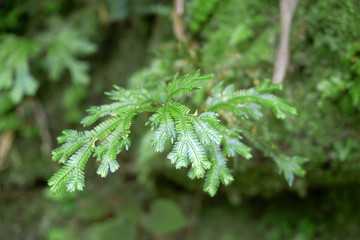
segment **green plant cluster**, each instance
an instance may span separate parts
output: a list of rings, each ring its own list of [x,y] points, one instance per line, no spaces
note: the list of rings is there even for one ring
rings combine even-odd
[[[46,71],[51,81],[58,81],[64,71],[68,69],[75,84],[86,84],[89,82],[88,69],[88,65],[77,58],[95,52],[96,46],[90,42],[80,34],[72,24],[67,25],[59,19],[55,18],[49,24],[49,30],[38,35],[35,39],[31,39],[11,34],[2,34],[0,42],[0,65],[4,66],[0,71],[0,90],[9,90],[9,94],[14,103],[18,103],[22,100],[24,96],[34,96],[39,86],[39,82],[31,73],[32,68],[30,68],[31,64],[35,59],[39,59],[41,55],[46,55],[40,63]]]
[[[221,181],[225,186],[233,182],[233,177],[226,165],[226,157],[233,157],[237,153],[247,159],[251,158],[250,149],[240,141],[240,129],[235,131],[225,126],[220,124],[218,112],[225,110],[232,113],[241,118],[246,118],[250,116],[254,119],[259,119],[262,115],[260,111],[261,105],[267,106],[273,110],[277,118],[284,119],[287,113],[297,114],[296,109],[285,101],[275,96],[271,92],[282,89],[282,85],[275,85],[266,80],[252,89],[236,91],[231,85],[223,89],[221,84],[215,88],[212,96],[208,98],[205,107],[206,111],[200,114],[198,112],[190,113],[191,109],[177,100],[183,95],[190,93],[198,89],[197,82],[211,79],[214,75],[200,75],[199,71],[192,75],[185,75],[181,77],[176,73],[172,81],[168,83],[162,94],[152,95],[145,89],[127,90],[118,87],[106,94],[115,102],[111,104],[91,107],[87,110],[88,114],[81,122],[86,127],[105,117],[105,120],[89,131],[80,132],[73,130],[65,130],[57,141],[64,144],[53,151],[53,160],[65,164],[49,181],[52,193],[57,193],[64,188],[70,191],[83,190],[85,182],[84,171],[88,159],[93,155],[100,163],[96,173],[103,177],[107,176],[109,172],[114,172],[120,167],[116,157],[124,148],[128,149],[130,145],[130,140],[129,136],[132,119],[143,112],[149,112],[153,113],[146,124],[151,126],[154,133],[152,140],[152,144],[157,152],[163,152],[168,141],[174,145],[168,157],[177,169],[190,166],[188,176],[192,179],[205,177],[204,190],[214,197]],[[285,176],[291,185],[294,174],[302,174],[302,169],[297,161],[293,161],[294,166],[288,165],[282,166],[281,170],[286,169]]]

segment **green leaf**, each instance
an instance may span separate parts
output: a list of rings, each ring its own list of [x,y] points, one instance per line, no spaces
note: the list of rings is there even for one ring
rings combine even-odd
[[[295,175],[300,176],[304,176],[306,172],[305,171],[301,165],[306,162],[308,161],[308,159],[297,156],[291,157],[284,155],[280,154],[274,158],[275,162],[276,162],[279,169],[279,172],[283,174],[289,185],[290,186],[292,186],[295,176]]]
[[[233,33],[229,42],[231,45],[235,45],[240,43],[244,41],[253,36],[254,32],[253,31],[250,27],[245,24],[241,24],[236,27],[235,28]]]
[[[10,70],[12,69],[2,69],[0,72],[0,90],[3,89],[7,89],[11,87],[13,80],[13,71]]]
[[[165,199],[158,199],[151,204],[150,208],[150,212],[145,222],[145,229],[153,233],[160,234],[172,233],[182,228],[186,225],[186,219],[182,213],[179,207],[173,202],[169,200]]]
[[[25,95],[26,96],[34,96],[39,85],[37,81],[30,74],[27,68],[27,66],[18,66],[18,68],[16,72],[16,76],[13,88],[10,92],[10,96],[14,102],[15,103],[19,103]]]

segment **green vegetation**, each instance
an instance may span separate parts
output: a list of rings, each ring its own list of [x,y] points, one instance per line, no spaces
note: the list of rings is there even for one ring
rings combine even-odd
[[[0,4],[0,239],[224,239],[359,239],[360,217],[357,210],[360,167],[360,113],[360,4],[358,0],[299,1],[291,24],[289,60],[283,84],[271,83],[281,31],[279,1],[213,0],[188,0],[183,7],[181,1],[135,0],[58,1],[42,0],[2,0]]]
[[[216,111],[225,109],[240,118],[249,118],[258,119],[263,115],[260,111],[261,104],[270,107],[278,118],[283,119],[287,112],[297,114],[296,109],[292,106],[274,95],[270,94],[271,91],[282,89],[282,85],[271,84],[270,80],[266,80],[255,87],[247,90],[234,91],[233,86],[225,87],[222,91],[221,86],[214,87],[215,91],[203,107],[209,110],[198,115],[197,109],[194,114],[190,114],[190,108],[176,101],[183,95],[197,90],[197,82],[212,79],[212,75],[200,75],[199,71],[192,75],[175,76],[165,89],[159,88],[151,94],[145,89],[127,90],[117,87],[106,95],[116,102],[111,104],[91,107],[87,111],[89,115],[81,121],[85,127],[93,124],[100,118],[108,117],[104,121],[89,131],[78,132],[74,130],[65,130],[57,140],[64,145],[52,151],[53,160],[66,164],[49,181],[50,189],[54,194],[66,187],[67,191],[83,190],[85,182],[84,169],[89,158],[93,155],[100,163],[96,173],[105,178],[109,171],[114,172],[120,167],[116,159],[121,150],[130,148],[130,130],[132,119],[141,113],[148,112],[153,113],[146,124],[155,131],[152,142],[156,152],[163,152],[166,144],[169,140],[174,145],[168,157],[177,169],[191,165],[188,175],[191,179],[206,177],[204,186],[204,190],[212,196],[216,194],[220,181],[227,186],[234,179],[226,165],[226,157],[232,157],[237,153],[247,159],[251,157],[250,148],[239,141],[241,129],[230,129],[220,124]],[[278,161],[279,166],[291,186],[295,174],[304,173],[298,161],[291,161],[291,165]]]

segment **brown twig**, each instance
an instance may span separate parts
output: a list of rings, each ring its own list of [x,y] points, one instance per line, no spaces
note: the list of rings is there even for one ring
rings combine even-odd
[[[299,0],[279,0],[280,5],[281,21],[281,26],[280,41],[279,45],[276,59],[274,67],[273,78],[273,83],[282,83],[284,79],[288,65],[289,59],[289,43],[292,19]]]
[[[7,131],[9,132],[6,132],[0,136],[0,170],[2,169],[5,162],[5,160],[12,145],[12,144],[14,137],[14,133],[11,131]]]
[[[174,0],[173,15],[173,30],[174,34],[178,40],[178,41],[183,42],[185,41],[185,23],[183,18],[184,12],[184,6],[185,0]]]

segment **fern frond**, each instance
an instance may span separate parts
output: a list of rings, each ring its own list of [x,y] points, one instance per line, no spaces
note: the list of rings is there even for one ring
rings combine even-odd
[[[29,65],[30,59],[37,55],[40,49],[39,45],[36,41],[32,41],[26,38],[11,34],[6,34],[2,33],[0,37],[0,90],[10,90],[9,95],[11,99],[14,103],[18,103],[22,100],[24,96],[33,96],[36,92],[39,86],[39,83],[31,73],[30,64]]]
[[[279,154],[274,157],[274,159],[279,169],[279,173],[282,173],[284,176],[290,187],[291,186],[292,186],[295,176],[296,175],[300,176],[304,176],[305,175],[305,171],[303,167],[301,165],[306,162],[308,161],[308,159],[297,156],[290,157],[283,154]]]
[[[209,169],[211,164],[207,158],[204,147],[200,142],[197,137],[194,131],[194,128],[188,118],[188,114],[190,110],[185,106],[178,103],[174,103],[169,105],[172,110],[171,115],[175,120],[176,130],[179,136],[179,137],[172,152],[168,156],[172,161],[172,162],[177,164],[177,167],[187,164],[187,158],[191,162],[194,173],[197,178],[201,178],[205,175],[205,170]]]
[[[201,143],[205,144],[209,144],[212,142],[218,145],[221,143],[222,136],[217,129],[212,126],[213,125],[217,125],[220,121],[215,117],[219,116],[215,113],[210,112],[206,112],[197,117],[197,116],[190,115],[190,121],[192,122],[194,130],[199,137]]]
[[[194,116],[189,114],[190,109],[184,105],[174,102],[166,104],[164,107],[160,108],[158,112],[154,114],[150,119],[152,126],[159,126],[155,132],[153,139],[153,145],[156,151],[162,151],[167,140],[176,140],[173,150],[168,155],[168,157],[177,168],[186,167],[191,163],[192,167],[194,170],[196,177],[201,178],[204,176],[206,170],[210,167],[210,163],[206,156],[204,147],[199,140],[198,136],[195,132],[191,119]]]
[[[255,120],[259,120],[263,115],[261,111],[261,107],[259,104],[253,103],[248,103],[250,104],[242,105],[240,107],[233,109],[232,110],[236,116],[240,118],[241,119],[247,119],[251,118]],[[231,104],[230,107],[231,109]]]
[[[97,106],[93,106],[86,110],[88,112],[88,116],[87,116],[81,120],[81,125],[82,123],[85,127],[89,126],[97,121],[98,119],[108,115],[112,116],[116,115],[116,111],[120,108],[125,108],[134,105],[121,102],[115,102],[115,103],[107,105]]]
[[[153,114],[150,118],[148,123],[146,124],[151,124],[152,128],[152,129],[157,128],[152,139],[152,146],[156,147],[155,148],[155,151],[160,152],[164,151],[166,141],[171,140],[171,143],[175,143],[174,142],[177,137],[177,134],[175,128],[175,123],[173,118],[171,117],[170,112],[167,112],[167,108],[166,107],[162,107],[160,108],[159,108],[157,113]]]
[[[67,165],[65,165],[57,171],[48,181],[48,185],[50,186],[50,191],[55,194],[59,192],[63,189],[64,189],[69,180],[71,173],[72,169],[73,171],[73,166]]]
[[[114,154],[115,156],[110,156],[110,154],[106,154],[100,164],[98,168],[96,173],[102,177],[105,178],[110,170],[113,174],[116,170],[118,170],[120,166],[118,162],[116,161],[116,154]]]
[[[83,141],[78,141],[76,142],[68,142],[57,148],[52,151],[52,159],[53,161],[57,161],[60,163],[65,163],[68,158],[77,150],[83,145]]]
[[[86,62],[79,59],[81,57],[94,53],[96,49],[96,45],[88,40],[84,33],[75,28],[75,25],[69,22],[65,22],[58,18],[54,17],[49,19],[48,30],[38,35],[37,40],[45,51],[42,62],[48,73],[51,80],[58,81],[65,70],[66,70],[70,73],[72,80],[75,84],[88,84],[90,79],[88,72],[89,66]]]
[[[167,118],[167,120],[163,122],[155,133],[153,139],[153,146],[155,147],[155,151],[160,152],[164,150],[165,144],[167,140],[171,140],[172,144],[174,142],[177,136],[175,129],[175,125],[173,119],[171,118]]]
[[[119,125],[122,119],[121,117],[113,117],[106,120],[98,125],[92,130],[91,131],[92,136],[94,140],[95,142],[96,140],[97,139],[102,139],[105,137],[114,129]]]
[[[164,151],[167,142],[171,142],[173,148],[167,156],[176,168],[189,167],[188,177],[193,178],[205,178],[204,191],[208,192],[211,196],[215,195],[221,182],[226,186],[234,180],[226,164],[225,156],[232,157],[238,154],[247,159],[251,158],[250,148],[240,141],[241,137],[238,130],[230,130],[219,122],[219,114],[215,112],[223,109],[231,111],[240,118],[246,118],[250,117],[257,119],[262,116],[260,109],[262,104],[271,108],[277,117],[284,118],[287,112],[296,114],[296,110],[289,104],[269,92],[282,89],[282,85],[274,85],[266,81],[253,88],[247,90],[237,91],[231,85],[223,88],[221,84],[213,88],[214,95],[207,100],[209,110],[198,115],[197,111],[191,115],[190,108],[181,103],[174,101],[180,94],[192,92],[198,88],[195,84],[199,81],[210,79],[214,75],[201,75],[199,71],[194,74],[180,77],[177,73],[174,78],[168,85],[166,89],[166,99],[152,96],[145,89],[129,90],[118,87],[106,94],[116,102],[106,105],[92,107],[87,110],[88,114],[82,121],[84,126],[88,126],[102,118],[106,118],[91,130],[82,131],[70,130],[65,130],[57,141],[63,144],[52,152],[53,160],[65,164],[62,168],[49,179],[50,190],[55,194],[65,187],[68,191],[82,190],[84,186],[84,172],[85,164],[92,155],[100,162],[96,173],[102,177],[106,177],[109,172],[115,172],[120,166],[116,156],[124,149],[128,149],[130,142],[129,136],[131,124],[133,117],[145,111],[153,113],[146,123],[154,133],[152,139],[152,145],[158,153]],[[300,161],[284,161],[278,158],[276,163],[290,183],[295,174],[301,174]],[[265,148],[262,142],[254,140],[254,146]],[[243,134],[252,142],[252,136],[244,130]],[[151,99],[162,99],[162,103],[155,102]]]
[[[97,174],[101,176],[102,177],[106,177],[108,173],[108,171],[115,172],[120,166],[116,159],[117,154],[123,149],[123,145],[121,140],[121,135],[123,132],[121,128],[121,131],[117,130],[116,130],[108,137],[112,139],[110,139],[104,140],[107,141],[100,146],[99,147],[98,146],[94,155],[101,162],[97,170]],[[121,148],[118,148],[119,145],[122,146]]]
[[[286,113],[296,115],[297,111],[295,107],[278,97],[272,94],[267,93],[269,92],[282,89],[282,86],[277,84],[271,84],[267,79],[265,82],[258,85],[257,87],[244,90],[235,91],[232,85],[229,86],[223,90],[221,90],[221,85],[214,88],[214,95],[208,98],[207,103],[208,109],[211,111],[219,111],[222,109],[233,111],[238,117],[243,118],[249,116],[254,117],[252,118],[257,119],[262,116],[259,112],[260,108],[259,104],[266,106],[272,109],[276,117],[282,119],[286,118]]]
[[[225,128],[219,124],[218,114],[211,112],[206,112],[199,115],[190,114],[190,109],[184,105],[176,102],[168,102],[165,106],[161,107],[158,112],[153,114],[150,118],[150,124],[156,129],[153,138],[153,145],[156,151],[163,151],[165,142],[171,138],[176,138],[174,146],[168,157],[176,168],[187,167],[191,164],[189,175],[190,178],[203,178],[208,170],[212,167],[212,161],[209,160],[209,154],[206,149],[210,146],[216,146],[218,149],[224,138],[227,137],[226,146],[232,157],[236,153],[242,154],[247,158],[251,157],[248,147],[236,140],[230,137],[230,132]],[[174,121],[176,134],[166,129],[166,121],[170,122],[172,130]],[[170,112],[170,116],[165,114]],[[153,126],[158,126],[157,128]]]
[[[114,84],[114,88],[112,91],[104,93],[112,100],[122,102],[133,102],[133,103],[137,102],[141,102],[151,99],[147,90],[141,88],[133,90],[128,90],[115,85]]]
[[[263,152],[265,156],[272,158],[278,167],[279,173],[284,175],[286,181],[288,182],[289,186],[292,186],[294,180],[296,175],[299,176],[305,176],[305,171],[302,165],[309,160],[303,157],[295,156],[288,156],[280,152],[279,149],[272,147],[270,143],[265,140],[261,140],[251,133],[251,132],[244,130],[242,133],[257,149]]]
[[[169,153],[167,157],[170,159],[172,164],[175,164],[175,166],[177,169],[188,166],[190,162],[188,156],[188,147],[189,147],[187,143],[188,142],[183,139],[183,136],[179,136],[178,140],[175,144],[173,150]]]
[[[225,136],[223,139],[222,143],[223,145],[223,150],[225,154],[229,157],[233,157],[237,153],[242,156],[246,159],[250,159],[252,156],[250,152],[251,152],[251,148],[242,143],[236,138],[231,137],[229,136]]]
[[[109,170],[113,173],[117,170],[120,166],[116,160],[116,156],[122,151],[124,147],[128,148],[129,142],[126,140],[130,132],[129,130],[131,123],[131,119],[135,114],[129,114],[124,116],[123,116],[121,121],[115,130],[110,134],[106,138],[102,144],[97,147],[94,155],[101,162],[98,168],[97,173],[102,177],[106,177]]]
[[[220,149],[217,145],[211,145],[208,147],[208,151],[211,158],[211,167],[207,173],[206,176],[204,186],[204,191],[209,193],[211,195],[209,196],[214,196],[216,193],[219,187],[220,183],[220,181],[226,186],[230,184],[234,179],[229,170],[226,166],[226,161]]]
[[[58,140],[63,145],[53,151],[53,160],[66,164],[49,180],[50,190],[54,193],[56,193],[65,187],[69,191],[82,190],[84,185],[84,177],[83,170],[87,161],[93,154],[101,162],[97,171],[100,176],[105,177],[110,169],[111,173],[115,171],[120,167],[115,157],[125,148],[129,148],[130,142],[128,136],[132,118],[137,114],[143,111],[148,106],[140,107],[135,104],[130,108],[124,108],[124,102],[118,102],[113,104],[92,108],[90,116],[102,117],[106,115],[110,115],[110,117],[99,124],[89,131],[80,132],[73,130],[65,130]],[[102,143],[96,146],[97,141]]]
[[[115,116],[120,114],[123,112],[131,111],[137,109],[144,108],[148,107],[151,103],[147,94],[146,90],[135,90],[131,91],[115,86],[113,87],[116,89],[106,94],[110,97],[110,99],[118,101],[111,104],[98,106],[94,106],[90,107],[87,111],[89,115],[82,119],[81,123],[85,126],[89,126],[94,123],[100,118],[107,116]]]
[[[72,142],[75,141],[84,141],[89,139],[90,137],[91,139],[91,135],[90,131],[86,131],[80,132],[75,130],[71,130],[67,129],[69,130],[64,130],[62,131],[62,135],[57,138],[58,143]]]
[[[194,84],[199,81],[208,80],[214,77],[214,74],[200,75],[200,71],[198,69],[198,71],[191,75],[189,74],[185,75],[180,78],[178,78],[179,73],[175,75],[173,80],[169,83],[166,90],[168,99],[171,100],[175,98],[181,94],[186,93],[192,92],[200,88]]]
[[[279,91],[283,90],[283,85],[281,84],[276,84],[272,83],[271,79],[265,79],[259,83],[255,88],[258,93],[267,93],[276,91],[280,90]]]
[[[84,175],[83,171],[85,167],[87,161],[91,155],[94,148],[92,142],[88,141],[87,143],[71,156],[64,166],[55,174],[49,179],[48,183],[51,187],[50,189],[53,193],[57,193],[61,190],[66,186],[66,189],[71,192],[76,190],[83,191],[84,183]]]

